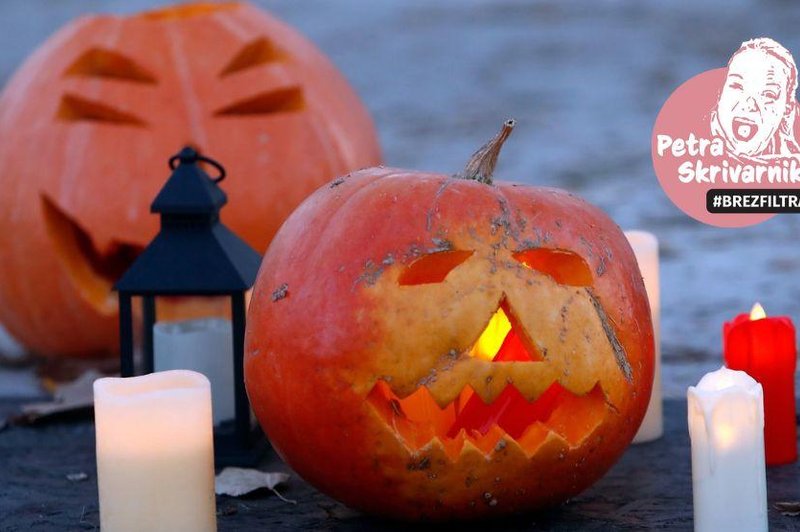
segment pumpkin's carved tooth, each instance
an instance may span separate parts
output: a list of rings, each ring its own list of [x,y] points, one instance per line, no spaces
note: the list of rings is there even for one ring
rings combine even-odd
[[[430,455],[443,454],[451,461],[455,461],[463,451],[466,442],[467,442],[465,434],[462,432],[455,438],[440,438],[435,436],[422,447],[418,450],[410,449],[411,453],[423,452]]]
[[[562,401],[556,408],[546,423],[549,429],[563,438],[571,448],[580,446],[587,437],[593,433],[595,429],[603,423],[610,410],[609,407],[610,403],[600,384],[598,382],[589,393],[582,395],[567,394]]]
[[[484,455],[489,456],[494,450],[498,442],[502,439],[510,436],[500,427],[496,425],[492,425],[486,434],[480,436],[473,434],[467,434],[466,439],[482,452]]]
[[[275,90],[262,92],[248,98],[233,103],[221,108],[214,113],[217,116],[245,116],[266,115],[302,111],[306,106],[305,96],[301,87],[289,87]]]
[[[536,453],[549,437],[555,436],[560,439],[560,436],[552,432],[543,422],[536,422],[527,429],[521,437],[517,439],[509,438],[509,440],[518,446],[529,458]]]
[[[432,398],[441,409],[445,409],[456,400],[462,392],[457,386],[448,386],[448,383],[438,381],[426,387]],[[469,384],[465,387],[472,390]]]
[[[452,462],[460,460],[468,459],[469,454],[477,454],[481,455],[486,456],[487,454],[477,447],[473,441],[469,439],[465,439],[462,447],[459,452],[457,456],[450,456]]]
[[[517,449],[529,459],[540,453],[547,452],[549,447],[554,455],[556,451],[563,456],[572,448],[577,447],[571,445],[559,434],[549,429],[542,440],[537,440],[532,444],[522,441],[511,440],[508,448]]]
[[[527,461],[546,447],[553,447],[556,451],[564,453],[570,449],[570,444],[560,435],[547,429],[544,425],[538,424],[531,433],[531,437],[518,440],[513,439],[498,428],[499,432],[482,441],[467,437],[464,431],[460,432],[456,438],[451,439],[434,437],[419,449],[407,448],[408,452],[418,460],[418,455],[423,454],[427,457],[434,457],[445,456],[451,463],[465,462],[469,460],[471,455],[480,455],[483,459],[509,455],[523,455]]]

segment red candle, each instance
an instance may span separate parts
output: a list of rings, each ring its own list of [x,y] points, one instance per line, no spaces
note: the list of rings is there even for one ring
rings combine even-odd
[[[789,317],[767,317],[761,305],[756,302],[750,314],[740,314],[733,321],[724,323],[723,334],[723,348],[726,367],[744,371],[762,384],[764,397],[765,440],[766,464],[771,465],[791,463],[797,460],[795,397],[794,388],[796,361],[795,327]]]

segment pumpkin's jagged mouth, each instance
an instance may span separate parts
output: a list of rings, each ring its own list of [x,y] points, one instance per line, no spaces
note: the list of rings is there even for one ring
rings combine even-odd
[[[385,381],[379,380],[368,397],[368,401],[406,446],[416,452],[437,439],[451,459],[457,459],[467,441],[487,455],[500,446],[501,440],[512,438],[529,456],[533,454],[551,437],[559,438],[572,448],[578,447],[602,422],[609,408],[605,395],[599,382],[585,395],[574,394],[556,381],[538,398],[529,402],[513,384],[508,384],[495,401],[487,404],[467,385],[455,400],[441,409],[424,385],[405,398],[399,398]]]
[[[579,447],[601,423],[611,407],[599,382],[584,394],[574,393],[558,381],[554,381],[538,397],[528,400],[511,381],[495,399],[487,403],[467,384],[449,404],[439,405],[425,385],[417,387],[410,395],[401,398],[386,380],[380,379],[366,398],[386,424],[410,450],[417,451],[437,440],[451,459],[456,460],[468,442],[488,456],[503,441],[514,440],[530,457],[550,438],[558,438],[570,448]],[[481,334],[466,354],[493,363],[527,364],[544,362],[544,358],[519,324],[504,297]]]
[[[83,298],[100,312],[107,315],[116,311],[116,298],[112,290],[113,285],[135,260],[144,248],[140,245],[121,241],[113,241],[108,249],[101,251],[97,249],[89,233],[50,198],[46,194],[41,194],[41,204],[46,228],[54,249],[69,277]]]

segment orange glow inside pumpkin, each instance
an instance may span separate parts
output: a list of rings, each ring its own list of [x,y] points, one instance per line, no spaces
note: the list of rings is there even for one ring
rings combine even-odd
[[[590,286],[593,282],[592,272],[585,260],[577,254],[568,250],[541,248],[534,248],[513,253],[513,257],[529,268],[538,271],[547,275],[560,284],[575,286]]]
[[[290,87],[260,93],[226,106],[216,111],[215,116],[234,116],[261,115],[302,111],[306,106],[304,94],[300,87]]]
[[[442,282],[451,271],[470,257],[475,252],[464,250],[446,250],[424,255],[416,259],[412,262],[403,270],[398,279],[399,285],[418,285]]]
[[[230,62],[220,73],[220,77],[222,77],[267,63],[283,61],[288,57],[282,50],[265,38],[260,38],[245,46]]]
[[[465,386],[454,400],[443,407],[439,406],[426,387],[422,386],[406,397],[398,397],[387,382],[379,380],[368,396],[368,401],[409,447],[419,449],[432,440],[437,438],[452,459],[457,459],[465,442],[469,441],[486,454],[490,453],[503,437],[514,439],[527,453],[534,453],[545,441],[550,433],[555,433],[572,446],[579,446],[602,421],[607,409],[605,396],[599,383],[585,395],[574,394],[558,382],[553,382],[540,396],[529,402],[511,382],[493,401],[487,403],[469,386]],[[478,338],[468,354],[493,363],[529,363],[544,360],[540,353],[527,338],[504,299]]]
[[[496,362],[510,362],[517,361],[521,362],[542,361],[543,357],[535,345],[527,337],[504,299],[490,319],[487,325],[469,352],[470,356],[477,357],[487,361]]]
[[[141,127],[146,127],[147,124],[141,119],[132,114],[125,112],[103,103],[91,100],[72,94],[63,94],[56,116],[57,119],[69,122],[87,121],[96,122],[103,122],[111,124]]]

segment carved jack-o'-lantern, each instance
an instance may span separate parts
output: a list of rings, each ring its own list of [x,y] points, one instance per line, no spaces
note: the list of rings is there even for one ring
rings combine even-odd
[[[249,4],[205,3],[182,5],[129,17],[95,16],[81,18],[66,26],[37,50],[15,75],[0,98],[0,187],[4,191],[0,215],[0,321],[29,347],[39,352],[86,355],[117,351],[116,301],[110,287],[157,231],[157,219],[149,214],[149,204],[164,182],[164,161],[182,145],[190,144],[223,160],[230,176],[225,185],[231,202],[224,222],[261,252],[285,218],[313,190],[336,175],[379,162],[379,150],[370,117],[342,76],[309,41],[281,22]]]
[[[264,258],[249,311],[245,363],[247,389],[253,408],[276,449],[298,473],[322,490],[356,508],[407,519],[465,517],[516,512],[554,504],[581,491],[609,469],[633,437],[647,406],[653,373],[653,337],[647,297],[634,256],[620,229],[602,212],[565,191],[490,181],[498,150],[513,124],[508,122],[502,133],[476,153],[463,175],[456,177],[385,168],[367,169],[335,181],[308,198],[282,226]]]

